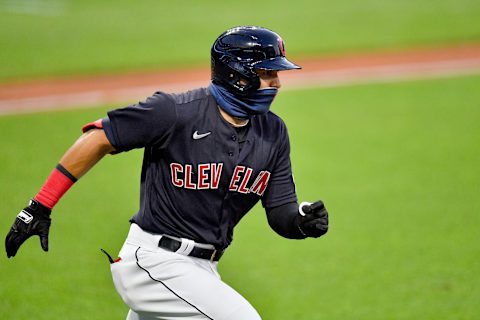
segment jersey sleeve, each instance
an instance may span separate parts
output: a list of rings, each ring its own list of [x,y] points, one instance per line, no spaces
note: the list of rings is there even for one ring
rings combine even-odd
[[[279,150],[276,159],[274,168],[271,174],[271,177],[267,188],[262,198],[262,205],[266,208],[271,208],[297,201],[296,191],[292,171],[290,157],[290,145],[289,138],[286,126],[283,124],[280,136]]]
[[[108,139],[114,148],[119,152],[126,151],[137,148],[141,148],[149,146],[165,147],[173,131],[177,117],[175,104],[172,98],[168,94],[157,92],[145,101],[125,108],[116,109],[108,112],[108,116],[102,120],[102,125]]]

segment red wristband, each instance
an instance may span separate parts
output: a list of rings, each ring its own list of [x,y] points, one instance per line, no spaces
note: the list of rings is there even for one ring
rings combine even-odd
[[[58,164],[56,168],[52,171],[47,180],[38,193],[34,198],[36,200],[42,204],[50,209],[52,209],[66,192],[72,186],[76,180],[64,167]]]

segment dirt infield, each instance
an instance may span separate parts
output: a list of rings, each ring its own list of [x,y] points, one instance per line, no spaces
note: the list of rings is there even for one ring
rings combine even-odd
[[[325,56],[296,62],[302,66],[302,70],[280,74],[284,90],[311,87],[325,87],[366,83],[394,81],[443,77],[467,74],[480,74],[480,44],[466,44],[456,46],[407,50],[403,51],[386,51],[370,53],[348,54],[337,56]],[[208,84],[210,76],[208,67],[191,70],[163,71],[142,73],[131,72],[119,75],[104,75],[82,76],[45,80],[26,81],[6,84],[0,84],[0,114],[35,112],[45,110],[124,104],[140,100],[158,90],[175,92]]]

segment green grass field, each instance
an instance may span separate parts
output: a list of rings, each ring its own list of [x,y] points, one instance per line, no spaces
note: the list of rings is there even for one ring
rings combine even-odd
[[[70,74],[106,72],[111,73],[140,69],[148,70],[183,67],[208,64],[210,46],[219,33],[232,26],[250,24],[267,26],[279,32],[285,38],[289,55],[295,58],[306,56],[339,52],[419,46],[435,46],[439,44],[480,41],[480,2],[476,0],[439,0],[435,1],[397,0],[369,0],[357,1],[301,0],[292,2],[288,0],[242,1],[240,5],[219,0],[203,1],[189,0],[176,2],[153,0],[132,1],[104,0],[0,0],[0,82],[29,78]]]
[[[273,109],[284,118],[289,128],[292,145],[292,157],[299,198],[307,200],[324,199],[331,214],[331,228],[328,235],[317,240],[293,241],[281,238],[269,229],[262,208],[258,207],[245,218],[236,230],[235,240],[220,264],[222,278],[248,298],[265,319],[475,319],[480,313],[480,277],[480,247],[478,242],[480,174],[480,126],[480,75],[462,78],[284,92],[277,99]],[[49,254],[42,253],[37,239],[30,240],[12,261],[0,254],[0,319],[123,319],[127,310],[113,288],[107,261],[99,250],[100,246],[114,254],[119,250],[128,229],[128,218],[136,210],[141,152],[135,152],[105,158],[67,194],[54,210]],[[0,117],[0,208],[1,212],[0,231],[5,235],[15,215],[37,190],[64,151],[79,135],[82,124],[103,116],[107,108]]]
[[[237,226],[234,242],[219,265],[223,279],[244,295],[267,320],[366,319],[476,319],[480,313],[480,263],[479,226],[480,195],[480,76],[445,79],[282,92],[273,108],[288,124],[292,145],[292,161],[300,200],[324,199],[331,214],[331,230],[323,239],[298,241],[284,240],[269,229],[262,207],[257,207]],[[402,1],[392,0],[337,1],[315,0],[243,1],[241,5],[217,1],[188,1],[39,0],[0,0],[0,83],[73,74],[118,73],[128,70],[174,69],[208,64],[211,43],[224,29],[241,24],[265,25],[279,32],[286,41],[288,56],[295,58],[353,51],[386,50],[480,41],[480,2],[475,0]],[[48,255],[41,251],[38,238],[29,240],[12,260],[0,253],[0,319],[67,319],[71,320],[124,319],[127,309],[115,291],[106,259],[100,251],[100,247],[116,255],[129,227],[128,219],[137,209],[142,151],[107,157],[77,183],[55,208]],[[112,107],[0,117],[0,236],[5,236],[17,212],[34,196],[55,164],[79,134],[82,124],[102,117]]]

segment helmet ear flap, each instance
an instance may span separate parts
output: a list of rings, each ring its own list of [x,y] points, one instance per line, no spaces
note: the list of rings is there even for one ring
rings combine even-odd
[[[227,65],[230,70],[229,76],[230,84],[237,90],[239,95],[247,95],[257,90],[260,86],[260,80],[258,74],[251,68],[247,65],[234,61],[230,61]]]
[[[255,75],[248,78],[250,80],[246,80],[249,82],[248,84],[244,86],[244,89],[245,95],[249,95],[251,94],[260,88],[260,80],[259,76],[255,73]]]
[[[260,79],[256,72],[247,67],[243,64],[232,60],[225,56],[220,59],[212,59],[212,80],[217,83],[222,84],[225,86],[235,94],[243,96],[248,95],[256,91],[260,86]]]

